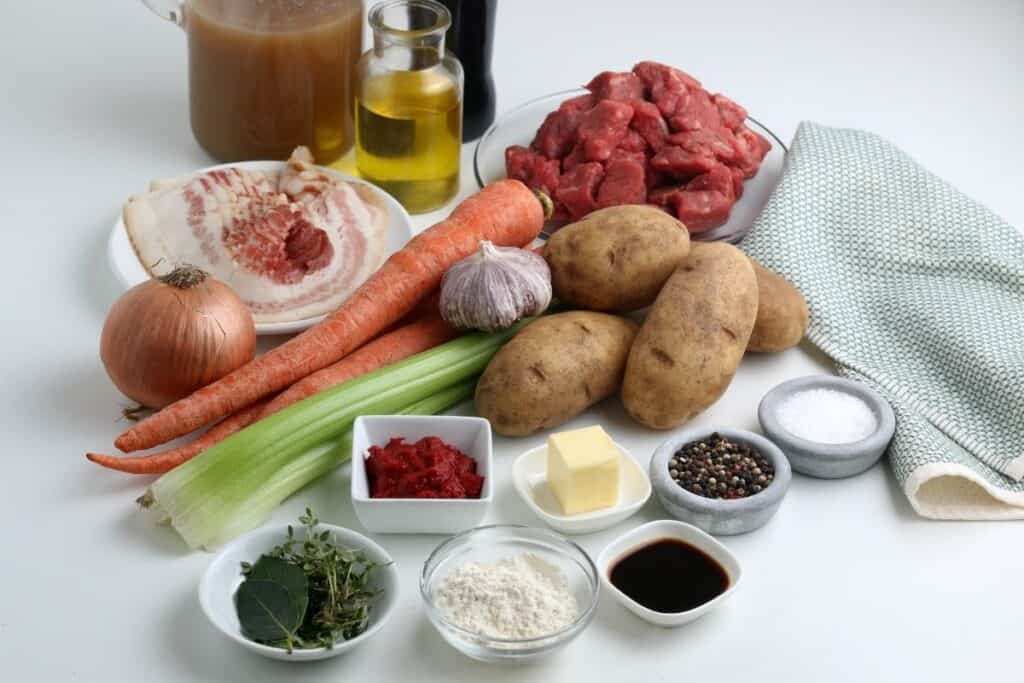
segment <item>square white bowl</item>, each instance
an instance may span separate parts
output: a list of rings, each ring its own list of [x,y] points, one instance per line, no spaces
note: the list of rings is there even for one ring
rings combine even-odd
[[[624,534],[608,545],[601,553],[596,562],[602,583],[607,591],[622,605],[644,620],[661,627],[676,627],[690,622],[702,616],[719,605],[734,592],[741,578],[741,572],[738,560],[721,542],[693,525],[674,520],[660,520],[647,523]],[[643,547],[664,539],[680,540],[699,549],[723,567],[728,577],[729,584],[726,590],[711,600],[692,609],[681,612],[667,613],[654,611],[639,604],[611,583],[610,574],[615,564],[622,558]]]
[[[392,416],[360,416],[354,421],[351,486],[351,497],[356,515],[367,530],[376,533],[403,533],[452,534],[480,525],[493,498],[492,470],[492,436],[490,424],[485,418],[460,416],[428,416],[396,415]],[[484,478],[480,499],[370,498],[365,464],[370,446],[384,446],[392,438],[401,437],[409,444],[433,435],[477,461],[477,474]]]

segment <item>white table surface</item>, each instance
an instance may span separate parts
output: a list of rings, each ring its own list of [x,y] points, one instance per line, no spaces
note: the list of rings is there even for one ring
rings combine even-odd
[[[847,481],[821,481],[796,476],[782,509],[767,528],[725,541],[746,569],[742,588],[721,610],[682,630],[647,627],[606,597],[589,629],[565,651],[527,667],[493,667],[470,661],[444,644],[421,613],[415,577],[438,537],[378,537],[396,558],[404,582],[400,607],[379,637],[346,657],[308,666],[272,662],[243,651],[207,625],[196,601],[196,583],[210,556],[188,551],[170,529],[155,527],[132,503],[145,482],[88,464],[83,452],[108,446],[124,425],[116,419],[123,401],[107,380],[96,355],[104,312],[118,293],[104,263],[103,244],[124,198],[152,179],[210,164],[188,131],[184,37],[133,2],[5,2],[0,32],[0,146],[6,157],[2,196],[2,434],[0,594],[0,679],[7,681],[172,681],[515,680],[916,681],[1021,680],[1019,656],[1024,527],[1013,523],[942,523],[916,518],[884,465]],[[502,0],[495,64],[500,111],[535,96],[581,83],[602,69],[624,69],[646,57],[678,65],[735,98],[787,141],[801,119],[876,130],[1018,226],[1023,226],[1021,122],[1024,118],[1024,4],[1017,0],[901,0],[734,2]],[[694,423],[755,428],[759,396],[781,380],[829,368],[811,348],[746,360],[726,397]],[[297,495],[273,515],[276,521],[291,520],[308,503],[327,521],[359,528],[347,498],[348,471],[340,471]],[[496,441],[497,493],[488,521],[535,523],[508,480],[512,456],[541,442],[539,437]],[[645,460],[663,435],[635,429],[612,400],[572,424],[599,422]],[[654,501],[614,530],[580,538],[594,555],[617,533],[663,514]]]

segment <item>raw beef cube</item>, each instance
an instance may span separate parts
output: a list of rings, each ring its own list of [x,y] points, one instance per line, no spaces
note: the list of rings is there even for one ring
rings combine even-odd
[[[701,90],[700,82],[679,70],[666,65],[651,61],[644,61],[634,66],[633,71],[643,82],[648,99],[654,102],[662,113],[667,116],[673,114],[678,108],[681,101],[689,89]]]
[[[629,103],[634,109],[633,118],[630,123],[630,127],[642,136],[649,146],[656,152],[664,146],[668,132],[668,128],[657,106],[650,102],[638,100]]]
[[[645,174],[649,191],[656,187],[675,185],[678,181],[669,174],[655,168],[652,163],[653,157],[647,157],[645,161]]]
[[[651,158],[651,166],[657,171],[668,174],[677,179],[688,180],[705,173],[718,166],[720,162],[711,154],[704,150],[693,152],[678,146],[667,146],[660,151]]]
[[[675,185],[668,186],[659,186],[654,188],[649,191],[647,199],[649,203],[653,204],[662,208],[669,208],[674,200],[673,198],[675,194],[681,191],[680,187]]]
[[[716,190],[700,189],[690,189],[686,187],[658,187],[647,196],[649,201],[675,214],[691,234],[703,232],[723,224],[727,221],[734,202],[731,187],[728,194]]]
[[[744,126],[736,134],[736,145],[737,153],[735,165],[743,171],[746,178],[752,177],[756,174],[763,159],[771,147],[770,143],[757,133]]]
[[[686,150],[695,153],[710,154],[724,163],[735,163],[737,156],[737,145],[734,134],[727,129],[721,128],[715,129],[704,128],[697,130],[670,134],[666,140],[667,144],[681,147]]]
[[[533,159],[539,157],[545,159],[536,152],[528,148],[518,145],[513,145],[505,149],[505,157],[506,171],[508,176],[526,182],[531,174],[531,168],[533,164]]]
[[[582,145],[577,144],[573,147],[572,151],[563,158],[561,164],[563,173],[570,171],[579,165],[587,162]]]
[[[647,148],[647,143],[640,133],[634,130],[630,129],[621,140],[617,149],[624,150],[628,152],[639,153],[643,153]]]
[[[600,102],[590,110],[583,114],[577,130],[578,144],[582,146],[584,156],[587,161],[606,161],[626,133],[633,114],[633,107],[623,103],[606,100]]]
[[[676,216],[687,228],[691,234],[704,232],[727,222],[734,200],[717,191],[701,190],[684,190],[676,193],[675,210]]]
[[[561,103],[558,110],[569,113],[581,113],[590,109],[595,103],[594,97],[589,94],[585,94],[569,99]]]
[[[722,94],[716,94],[712,96],[712,100],[718,109],[723,125],[731,130],[735,131],[745,123],[748,114],[744,108]]]
[[[550,232],[556,231],[567,224],[572,221],[572,217],[566,208],[560,202],[556,202],[550,219],[549,220],[554,226]]]
[[[722,127],[722,120],[718,109],[712,101],[708,93],[702,90],[691,90],[686,93],[685,98],[680,101],[680,105],[668,119],[669,126],[676,131],[693,131],[707,128],[717,129]]]
[[[550,159],[557,159],[563,157],[572,147],[583,113],[559,109],[548,114],[538,130],[531,147]]]
[[[733,192],[736,199],[740,199],[743,196],[745,175],[742,169],[731,167],[729,169],[733,179]]]
[[[724,165],[719,165],[707,173],[693,179],[686,184],[685,190],[704,190],[718,192],[732,200],[735,196],[732,174],[730,168]]]
[[[655,82],[679,82],[687,88],[698,89],[702,88],[701,83],[687,73],[668,65],[653,61],[643,61],[635,64],[632,70],[641,80],[647,88],[651,88]]]
[[[582,217],[596,208],[596,195],[598,187],[604,174],[603,166],[596,162],[589,162],[578,165],[569,172],[562,175],[559,186],[555,194],[556,200],[563,204],[572,218],[577,219]]]
[[[620,149],[615,151],[605,166],[605,176],[597,196],[597,208],[627,204],[639,204],[645,201],[647,189],[644,166],[645,159],[643,154],[631,154]]]
[[[734,181],[731,169],[723,164],[709,172],[690,181],[678,198],[675,206],[677,215],[692,232],[700,232],[721,225],[727,221],[732,207],[736,200]]]
[[[508,177],[523,181],[528,186],[535,189],[543,189],[550,197],[559,186],[560,166],[558,159],[548,159],[534,151],[521,146],[512,146],[506,149],[506,171]]]
[[[679,108],[680,104],[686,98],[686,87],[678,80],[657,80],[651,82],[648,88],[649,95],[648,99],[656,105],[662,115],[670,116]]]
[[[531,179],[527,184],[530,188],[544,190],[549,196],[556,190],[559,185],[560,175],[560,164],[557,159],[551,160],[544,160],[540,157],[536,157]]]
[[[606,163],[623,159],[633,161],[643,166],[647,157],[643,151],[635,151],[621,146],[614,150]]]
[[[642,99],[644,94],[644,85],[638,76],[629,72],[615,72],[605,71],[593,78],[585,87],[600,100],[613,100],[626,102],[636,99]]]
[[[698,190],[686,190],[679,193],[675,208],[677,218],[684,223],[691,234],[697,234],[725,224],[728,220],[734,200],[714,191]]]

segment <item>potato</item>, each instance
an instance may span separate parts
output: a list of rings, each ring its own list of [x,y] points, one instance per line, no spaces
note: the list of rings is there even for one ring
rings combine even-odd
[[[497,433],[509,436],[523,436],[562,424],[613,393],[620,387],[630,347],[638,330],[637,323],[608,314],[574,311],[542,317],[530,324],[498,351],[485,370],[477,385],[475,398],[478,415],[488,419]]]
[[[598,210],[556,232],[545,245],[543,254],[550,266],[554,296],[575,307],[604,311],[629,311],[651,305],[665,282],[689,251],[689,235],[682,223],[660,209],[641,205],[624,205]]]
[[[740,250],[726,243],[695,243],[689,255],[668,280],[653,305],[630,352],[622,390],[623,401],[627,412],[639,422],[654,429],[669,429],[685,422],[715,402],[726,390],[741,360],[756,319],[758,302],[757,281],[752,264]]]
[[[793,347],[800,342],[806,331],[809,318],[809,312],[807,303],[800,291],[786,279],[763,266],[751,257],[757,279],[759,296],[757,318],[747,347],[747,351],[764,352],[777,352]]]

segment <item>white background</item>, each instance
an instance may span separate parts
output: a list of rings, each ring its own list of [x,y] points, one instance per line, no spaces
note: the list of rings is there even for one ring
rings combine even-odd
[[[566,650],[547,660],[519,668],[491,667],[465,659],[441,641],[421,612],[415,579],[421,563],[438,538],[379,537],[400,565],[404,591],[397,614],[379,637],[345,658],[304,666],[263,660],[230,643],[205,622],[196,601],[196,583],[210,556],[187,551],[171,530],[155,527],[132,504],[145,485],[141,480],[100,469],[83,460],[85,450],[107,448],[124,425],[116,420],[121,401],[97,360],[97,342],[105,311],[117,293],[103,257],[103,243],[125,197],[151,180],[210,164],[188,131],[184,36],[134,3],[105,0],[46,2],[4,0],[0,21],[0,148],[7,159],[0,187],[0,282],[3,451],[0,462],[0,678],[7,681],[268,681],[442,680],[915,681],[1019,680],[1024,526],[1012,523],[940,523],[916,518],[884,465],[852,480],[828,482],[797,476],[778,516],[759,532],[726,540],[746,568],[742,588],[721,610],[684,629],[667,631],[647,626],[605,598],[590,628]],[[877,131],[1018,226],[1023,226],[1024,4],[1019,0],[814,1],[734,2],[502,0],[495,61],[500,111],[539,95],[583,83],[594,73],[651,58],[680,66],[738,101],[788,142],[801,119]],[[696,423],[754,428],[756,401],[779,380],[828,368],[808,349],[747,360],[726,397]],[[360,529],[347,500],[347,472],[342,470],[294,498],[273,516],[288,521],[308,502],[326,520]],[[542,440],[537,438],[497,441],[497,498],[488,521],[534,523],[507,478],[511,457]],[[645,461],[662,436],[632,428],[612,400],[573,424],[600,422]],[[615,534],[663,513],[653,501],[636,518],[580,542],[595,555]]]

